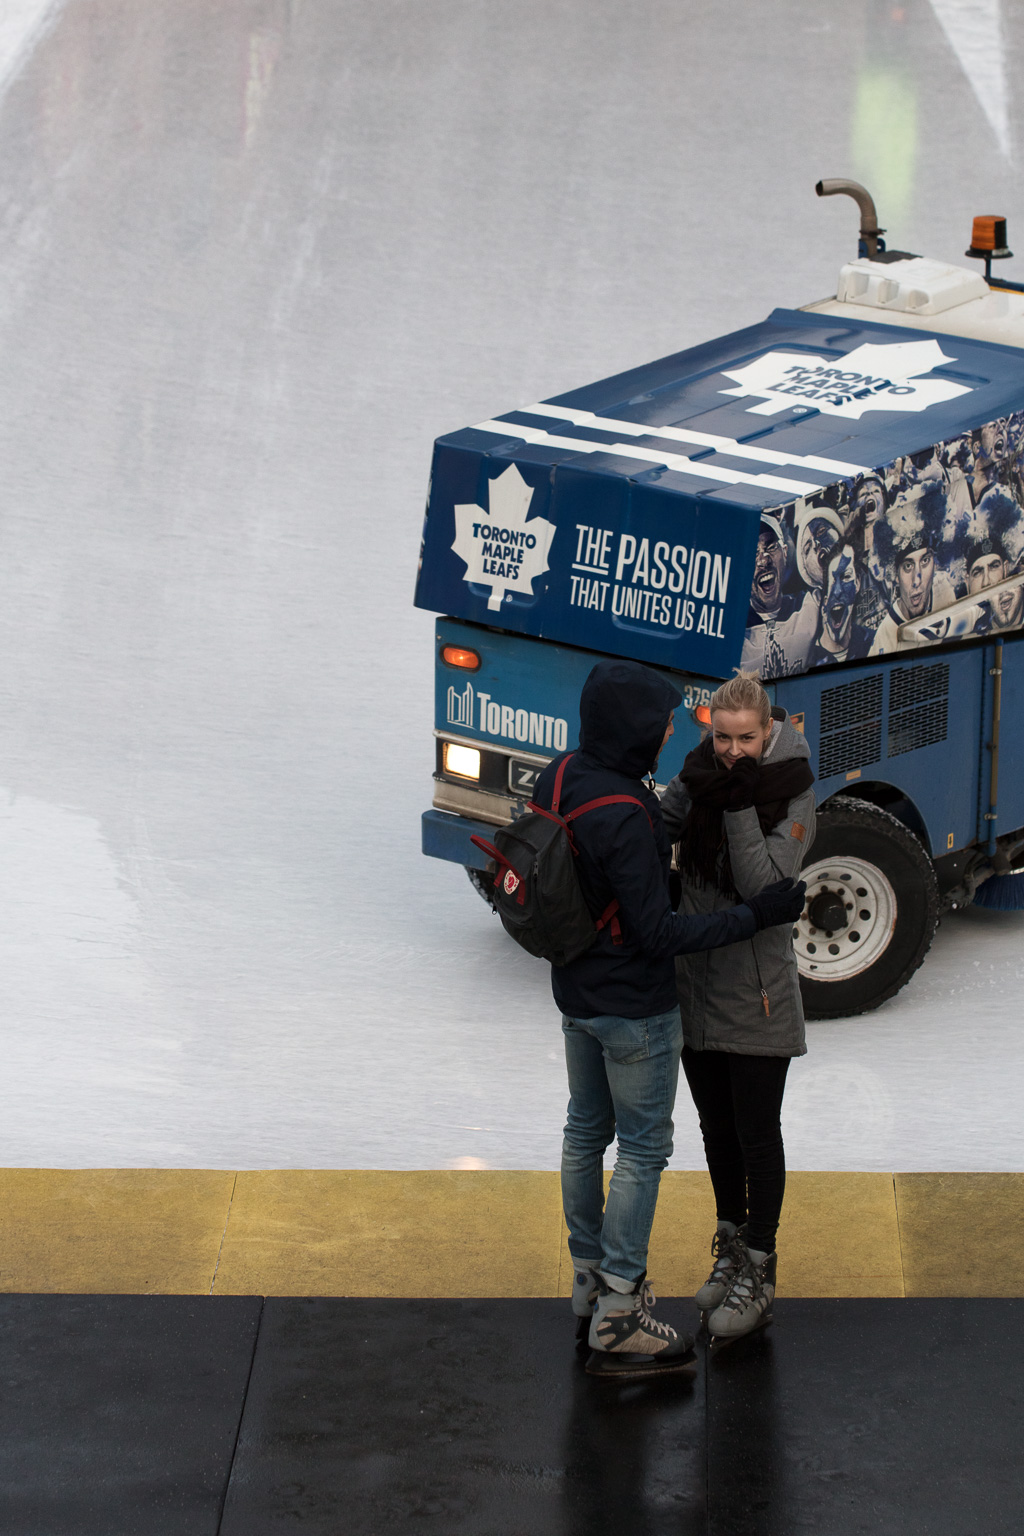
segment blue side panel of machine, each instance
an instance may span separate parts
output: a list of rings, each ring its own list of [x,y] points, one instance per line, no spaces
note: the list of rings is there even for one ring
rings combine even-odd
[[[801,715],[815,773],[819,803],[842,789],[856,794],[858,786],[879,782],[900,789],[921,815],[933,858],[987,837],[988,752],[979,739],[992,648],[983,644],[925,659],[894,660],[781,681],[776,686],[777,701],[792,714]]]
[[[809,743],[819,803],[838,793],[883,783],[901,791],[916,809],[933,858],[987,839],[991,757],[987,743],[991,728],[993,643],[950,649],[933,656],[916,655],[780,681],[768,691],[793,717]],[[444,734],[540,756],[554,756],[556,723],[569,750],[578,744],[578,694],[597,656],[570,647],[535,641],[447,619],[437,625],[436,727]],[[1018,768],[1024,756],[1024,636],[1003,645],[1000,794],[996,830],[1001,835],[1024,827],[1024,778]],[[702,735],[693,710],[710,699],[714,680],[671,675],[685,698],[656,774],[660,784],[668,783]],[[485,860],[469,845],[470,822],[433,811],[424,822],[424,852],[483,867]],[[446,666],[439,658],[444,644],[472,647],[481,657],[481,669],[472,675]],[[531,721],[535,737],[549,719],[551,740],[530,740]],[[905,807],[898,813],[913,822]]]
[[[1024,699],[1024,636],[1004,641],[1002,658],[999,787],[996,833],[1002,835],[1024,827]],[[988,654],[995,660],[990,648]]]

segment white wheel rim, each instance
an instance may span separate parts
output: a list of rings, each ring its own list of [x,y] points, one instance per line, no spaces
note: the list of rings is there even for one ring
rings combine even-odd
[[[804,978],[826,983],[843,981],[861,974],[877,961],[889,945],[895,925],[897,906],[894,890],[883,872],[876,866],[858,858],[819,860],[801,871],[801,878],[808,884],[805,908],[793,930],[794,944],[799,973]],[[813,900],[826,892],[839,897],[846,910],[848,923],[844,929],[828,932],[812,925],[808,914]]]

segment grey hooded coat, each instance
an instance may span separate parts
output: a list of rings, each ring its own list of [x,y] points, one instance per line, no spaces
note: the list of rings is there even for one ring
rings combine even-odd
[[[792,1057],[806,1053],[804,1019],[790,926],[778,926],[761,931],[752,939],[711,951],[676,957],[677,984],[686,1044],[696,1050],[718,1050],[740,1054]],[[733,875],[740,901],[781,878],[797,876],[814,836],[815,798],[811,788],[791,800],[782,821],[765,837],[754,808],[722,813]],[[773,709],[772,735],[762,761],[776,762],[810,755],[805,739],[790,723],[785,710]],[[735,905],[736,898],[684,875],[680,914],[707,914]],[[669,783],[661,802],[665,824],[672,842],[678,842],[690,808],[690,797],[679,776]],[[765,1013],[762,987],[767,996],[769,1013]]]

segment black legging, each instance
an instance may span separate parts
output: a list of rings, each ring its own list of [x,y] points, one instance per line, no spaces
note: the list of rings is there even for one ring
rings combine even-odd
[[[773,1252],[785,1188],[785,1158],[779,1119],[790,1057],[750,1056],[711,1050],[699,1052],[684,1045],[681,1061],[699,1117],[719,1218],[740,1225],[747,1222],[747,1246],[763,1251]]]

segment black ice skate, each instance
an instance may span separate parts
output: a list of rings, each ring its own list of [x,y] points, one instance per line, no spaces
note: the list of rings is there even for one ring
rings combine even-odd
[[[742,1265],[746,1252],[743,1241],[746,1229],[744,1225],[738,1228],[734,1223],[719,1220],[712,1244],[713,1267],[708,1279],[696,1294],[694,1299],[702,1314],[702,1321],[706,1323],[709,1313],[724,1303],[734,1276]]]
[[[589,1335],[591,1351],[586,1367],[587,1373],[621,1381],[633,1381],[671,1374],[693,1376],[696,1372],[696,1357],[691,1336],[678,1334],[669,1325],[655,1321],[649,1313],[656,1300],[645,1276],[641,1276],[627,1294],[613,1290],[598,1274],[598,1295]]]
[[[744,1247],[744,1261],[734,1276],[727,1295],[722,1304],[710,1313],[707,1322],[712,1354],[769,1325],[773,1319],[772,1307],[775,1294],[777,1255]]]
[[[587,1341],[598,1292],[597,1266],[600,1261],[592,1261],[593,1267],[589,1263],[573,1258],[570,1254],[573,1264],[572,1310],[576,1317],[576,1341],[581,1344]]]

